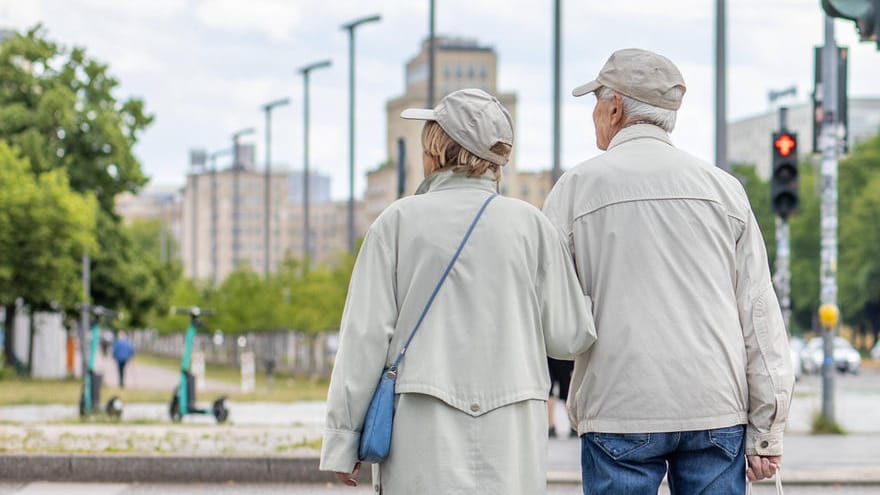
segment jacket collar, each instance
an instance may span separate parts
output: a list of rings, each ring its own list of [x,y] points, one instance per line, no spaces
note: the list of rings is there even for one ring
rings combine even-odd
[[[468,176],[464,174],[456,174],[450,169],[442,169],[433,173],[424,179],[418,188],[415,194],[421,194],[434,191],[465,188],[483,190],[490,192],[497,192],[497,185],[494,172],[490,170],[481,176]]]
[[[652,124],[636,124],[621,130],[613,137],[608,147],[608,151],[617,146],[636,139],[645,138],[649,138],[656,139],[669,145],[673,146],[672,142],[667,132],[661,128]]]

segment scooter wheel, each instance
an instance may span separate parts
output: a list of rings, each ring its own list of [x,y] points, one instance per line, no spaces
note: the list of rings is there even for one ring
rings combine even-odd
[[[123,403],[121,399],[117,396],[112,396],[108,401],[105,407],[105,411],[109,417],[117,420],[120,419],[123,411]]]
[[[212,410],[213,414],[215,418],[218,423],[224,423],[228,417],[229,411],[225,404],[226,398],[225,396],[216,400],[213,405]]]
[[[173,397],[169,407],[169,413],[171,420],[175,422],[179,422],[183,419],[180,410],[179,397],[176,393]]]

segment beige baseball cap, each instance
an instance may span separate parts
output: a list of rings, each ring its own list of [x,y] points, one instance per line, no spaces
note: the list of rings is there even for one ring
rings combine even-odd
[[[596,79],[573,89],[571,94],[576,97],[594,92],[601,87],[605,86],[621,94],[654,106],[671,110],[679,110],[686,87],[681,73],[672,61],[665,57],[647,50],[631,48],[615,51],[601,69]],[[680,94],[670,94],[669,90],[680,86],[682,90]]]
[[[509,158],[493,152],[490,150],[498,141],[513,146],[513,123],[510,115],[497,98],[478,88],[466,88],[448,94],[432,109],[406,109],[400,115],[403,119],[436,121],[451,138],[468,151],[479,157],[499,165],[505,165]]]

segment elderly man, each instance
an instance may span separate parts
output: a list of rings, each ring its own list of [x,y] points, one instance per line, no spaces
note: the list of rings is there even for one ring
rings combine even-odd
[[[596,345],[576,359],[568,403],[570,417],[582,439],[582,465],[585,493],[620,494],[655,493],[666,473],[673,494],[744,493],[746,481],[771,477],[781,464],[783,430],[786,424],[793,383],[786,332],[769,273],[765,247],[746,194],[735,177],[673,146],[670,136],[686,88],[682,76],[671,60],[646,50],[628,49],[614,52],[594,80],[573,90],[574,97],[595,93],[597,100],[593,114],[598,148],[606,152],[571,169],[557,183],[546,201],[545,212],[568,240],[582,288],[592,299],[598,338]]]

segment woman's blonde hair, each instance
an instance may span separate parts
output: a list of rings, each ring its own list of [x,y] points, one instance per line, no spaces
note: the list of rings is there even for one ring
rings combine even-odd
[[[490,161],[479,157],[468,151],[452,139],[436,121],[427,121],[423,129],[421,139],[424,152],[433,158],[439,169],[450,168],[456,173],[465,174],[469,176],[481,176],[490,170],[494,172],[496,181],[501,179],[501,166]],[[493,152],[508,158],[512,150],[512,146],[498,141],[489,149]]]

